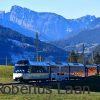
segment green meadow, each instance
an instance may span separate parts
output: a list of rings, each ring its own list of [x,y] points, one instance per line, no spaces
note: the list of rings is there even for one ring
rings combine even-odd
[[[0,83],[5,83],[13,81],[12,76],[13,78],[13,66],[0,66]]]
[[[100,93],[98,92],[90,92],[90,94],[87,93],[83,94],[74,94],[76,93],[70,94],[58,94],[56,89],[53,89],[53,92],[50,94],[23,94],[19,93],[14,95],[12,94],[4,94],[0,93],[0,100],[100,100]],[[6,66],[8,67],[2,66],[0,66],[0,83],[6,83],[11,82],[13,81],[12,77],[13,75],[12,71],[13,73],[13,67],[11,66]]]

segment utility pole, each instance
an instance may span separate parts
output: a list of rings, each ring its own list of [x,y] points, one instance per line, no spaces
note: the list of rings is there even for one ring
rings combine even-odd
[[[85,77],[89,76],[88,75],[88,68],[86,67],[85,58],[85,45],[83,43],[83,63],[85,70]]]
[[[83,53],[82,51],[83,55],[83,63],[85,66],[85,45],[83,43]]]
[[[7,55],[6,57],[6,68],[7,66]]]
[[[94,50],[92,53],[92,64],[94,64]]]

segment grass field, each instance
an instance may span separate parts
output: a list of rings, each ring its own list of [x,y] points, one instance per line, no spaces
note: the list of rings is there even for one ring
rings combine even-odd
[[[13,67],[11,66],[6,66],[8,67],[2,66],[0,66],[0,83],[4,83],[14,81],[12,80],[13,74]]]
[[[56,90],[52,90],[54,91],[50,94],[23,94],[19,93],[15,95],[9,94],[4,94],[0,93],[0,100],[100,100],[100,93],[98,92],[99,93],[94,92],[90,92],[90,94],[74,94],[76,93],[72,94],[58,94]],[[0,83],[4,83],[13,81],[12,78],[13,67],[12,66],[8,66],[8,67],[3,66],[1,67],[0,68]]]

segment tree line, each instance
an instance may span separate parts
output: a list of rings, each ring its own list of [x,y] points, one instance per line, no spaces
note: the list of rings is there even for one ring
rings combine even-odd
[[[98,52],[92,52],[91,55],[87,55],[82,53],[75,52],[73,49],[70,53],[68,60],[70,62],[77,63],[77,62],[85,64],[100,64],[100,53]]]

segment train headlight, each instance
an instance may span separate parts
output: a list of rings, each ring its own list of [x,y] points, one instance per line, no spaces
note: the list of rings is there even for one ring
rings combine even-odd
[[[23,74],[21,72],[19,75],[18,73],[18,77],[23,77]]]

